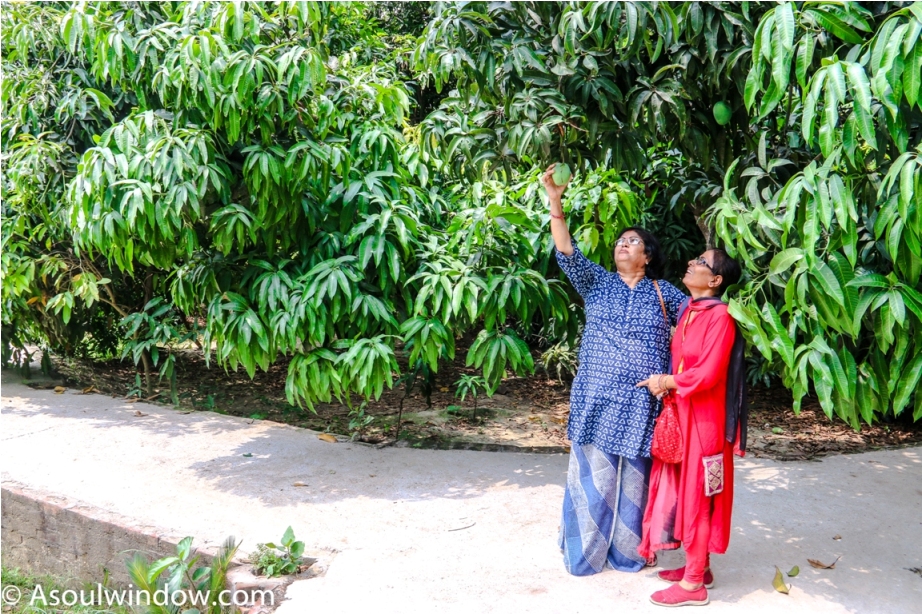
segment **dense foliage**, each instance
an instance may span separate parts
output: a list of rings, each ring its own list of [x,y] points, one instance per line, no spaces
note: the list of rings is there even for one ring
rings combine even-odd
[[[439,8],[417,55],[438,87],[455,79],[459,93],[424,122],[449,145],[445,155],[459,173],[479,174],[484,163],[509,167],[511,159],[541,164],[557,158],[637,173],[657,164],[674,176],[670,205],[690,205],[710,244],[718,238],[744,261],[752,276],[731,309],[764,359],[762,373],[779,373],[795,395],[795,411],[812,383],[827,414],[835,413],[855,426],[877,414],[898,415],[915,399],[914,419],[922,419],[922,394],[915,394],[922,374],[922,162],[918,161],[922,145],[922,3],[627,3],[578,4],[520,3],[503,5],[457,3]],[[711,110],[720,102],[731,109],[729,122],[718,122]],[[664,150],[681,154],[664,161],[656,156]],[[596,237],[588,229],[584,244]]]
[[[741,256],[754,276],[731,312],[748,327],[753,342],[794,393],[796,408],[812,383],[823,408],[858,427],[860,418],[870,423],[875,414],[899,415],[914,401],[913,419],[922,419],[922,394],[918,390],[922,369],[922,65],[922,3],[915,2],[873,13],[858,3],[830,6],[782,4],[763,15],[754,35],[754,55],[744,93],[758,147],[727,174],[724,192],[711,211],[719,233]]]
[[[719,241],[740,255],[752,275],[732,307],[761,356],[761,373],[779,373],[798,399],[813,385],[825,410],[855,424],[914,406],[914,419],[922,418],[922,395],[914,394],[922,368],[922,178],[920,112],[922,3],[461,3],[94,3],[3,4],[3,315],[5,360],[20,360],[27,341],[61,352],[121,353],[164,378],[173,376],[173,348],[197,343],[222,366],[254,371],[289,355],[289,401],[307,406],[352,394],[375,399],[396,381],[430,380],[462,338],[470,342],[467,357],[494,390],[506,372],[530,373],[536,346],[563,364],[578,335],[579,311],[554,262],[538,174],[550,161],[567,160],[577,172],[565,202],[573,234],[587,255],[609,267],[617,229],[639,222],[659,233],[674,264]],[[712,111],[719,101],[730,105],[730,122],[719,125]]]
[[[197,342],[224,367],[265,370],[280,355],[291,355],[287,391],[292,402],[311,404],[352,393],[376,398],[395,381],[397,346],[408,353],[410,370],[427,377],[454,354],[456,337],[468,330],[476,336],[467,359],[496,387],[506,368],[523,374],[534,367],[524,336],[543,333],[557,338],[576,331],[563,283],[546,279],[550,254],[534,172],[507,182],[450,183],[420,145],[421,131],[409,123],[411,85],[399,67],[407,65],[412,40],[374,28],[373,10],[399,10],[354,4],[102,3],[67,6],[27,3],[4,6],[4,157],[3,286],[5,340],[13,349],[38,340],[59,351],[74,351],[83,343],[108,344],[164,377],[173,377],[173,346]],[[603,175],[592,188],[616,191],[618,182]]]

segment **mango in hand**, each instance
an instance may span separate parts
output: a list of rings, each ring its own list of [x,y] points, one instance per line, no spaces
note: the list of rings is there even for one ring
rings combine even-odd
[[[552,179],[555,185],[562,186],[566,184],[571,179],[571,168],[565,163],[557,163],[554,168]]]

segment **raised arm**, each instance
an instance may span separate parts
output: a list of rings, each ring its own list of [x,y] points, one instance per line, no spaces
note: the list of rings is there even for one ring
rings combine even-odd
[[[546,189],[550,203],[550,213],[551,217],[550,226],[556,249],[565,256],[570,256],[574,253],[571,237],[563,214],[561,198],[567,184],[558,187],[553,181],[552,176],[555,165],[551,165],[542,176],[542,182]]]

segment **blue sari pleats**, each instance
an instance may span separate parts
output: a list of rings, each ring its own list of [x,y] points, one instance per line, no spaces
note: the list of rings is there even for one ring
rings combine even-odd
[[[619,571],[636,572],[642,569],[646,562],[637,549],[641,541],[643,516],[646,502],[651,462],[649,458],[628,458],[603,452],[591,444],[572,446],[563,509],[563,517],[559,539],[567,571],[575,576],[590,575],[602,571],[606,564]]]

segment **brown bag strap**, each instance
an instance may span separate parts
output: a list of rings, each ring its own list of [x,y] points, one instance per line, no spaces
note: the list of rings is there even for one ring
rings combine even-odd
[[[658,296],[662,312],[667,324],[667,327],[671,328],[671,325],[668,316],[663,296],[658,283],[655,279],[652,282],[654,286]]]

